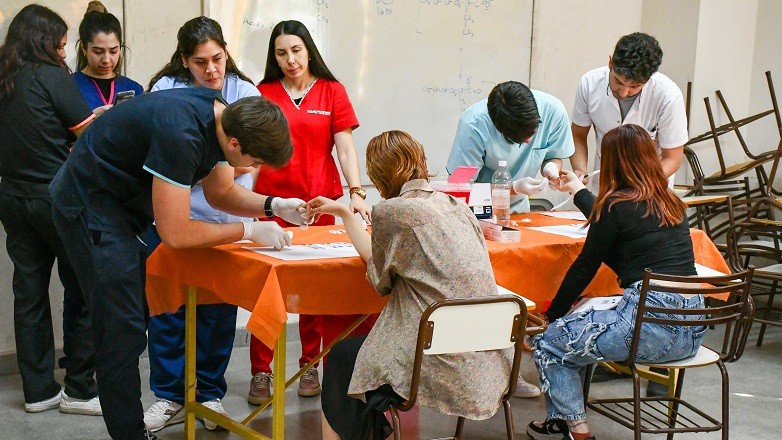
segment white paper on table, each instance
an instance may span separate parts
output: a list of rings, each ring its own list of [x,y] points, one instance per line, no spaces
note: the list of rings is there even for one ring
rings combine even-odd
[[[529,229],[552,234],[564,236],[572,238],[585,238],[587,235],[589,227],[583,227],[583,224],[574,224],[570,225],[556,225],[550,226],[530,227],[526,227]]]
[[[597,310],[609,310],[614,309],[622,298],[622,296],[611,296],[609,297],[596,297],[584,298],[577,303],[569,313],[577,313],[586,311],[590,309]]]
[[[278,250],[271,247],[244,247],[245,249],[275,258],[289,261],[319,259],[356,257],[360,256],[351,243],[337,242],[339,243],[332,243],[301,245],[294,245]]]
[[[586,217],[579,211],[547,211],[545,212],[539,212],[542,214],[548,216],[562,219],[577,220],[585,221]]]

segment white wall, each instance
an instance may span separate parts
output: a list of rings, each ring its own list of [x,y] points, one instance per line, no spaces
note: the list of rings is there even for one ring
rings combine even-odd
[[[751,74],[750,100],[748,114],[756,113],[771,108],[771,99],[764,72],[771,71],[777,97],[782,93],[782,57],[780,57],[780,42],[782,42],[782,29],[779,24],[782,13],[782,2],[775,0],[758,0],[757,18]],[[775,148],[781,137],[774,116],[769,116],[755,124],[746,132],[746,137],[750,150],[756,153],[769,150]],[[775,188],[782,188],[782,176],[776,180]]]
[[[777,0],[535,0],[531,54],[531,72],[520,72],[518,80],[528,78],[531,86],[559,97],[567,108],[571,108],[578,79],[585,71],[605,64],[617,38],[639,29],[657,36],[665,53],[661,69],[683,88],[688,80],[695,80],[692,126],[691,133],[696,134],[706,129],[702,97],[708,95],[716,101],[712,91],[722,89],[735,115],[740,117],[769,104],[763,71],[770,69],[777,74],[778,88],[782,88],[782,62],[778,48],[782,35],[778,23],[782,17],[782,3]],[[187,20],[201,13],[201,2],[197,0],[158,1],[146,0],[126,0],[124,5],[126,40],[131,52],[127,68],[128,75],[146,86],[151,76],[169,59],[175,48],[177,29]],[[14,352],[11,277],[12,269],[4,248],[5,234],[0,233],[0,355]],[[55,275],[52,282],[52,300],[57,329],[61,326],[62,289]],[[703,146],[701,155],[704,168],[714,171],[713,147]],[[773,126],[769,130],[751,129],[748,138],[778,139]],[[377,200],[377,193],[371,192],[370,199]],[[738,154],[731,154],[731,159],[738,160]]]

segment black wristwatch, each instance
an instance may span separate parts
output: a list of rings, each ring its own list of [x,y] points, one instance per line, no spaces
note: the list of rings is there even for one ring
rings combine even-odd
[[[277,197],[275,196],[268,196],[265,201],[264,206],[264,213],[267,218],[271,219],[274,215],[272,209],[272,200]]]

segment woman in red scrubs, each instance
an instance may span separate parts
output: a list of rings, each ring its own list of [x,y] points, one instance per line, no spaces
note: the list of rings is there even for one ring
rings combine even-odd
[[[295,153],[288,165],[276,170],[262,165],[254,188],[255,192],[280,197],[296,197],[307,201],[320,195],[336,200],[343,195],[342,183],[331,151],[336,147],[337,157],[350,192],[350,207],[354,213],[359,213],[369,224],[371,211],[365,200],[366,195],[361,186],[358,162],[352,134],[359,124],[344,86],[337,81],[324,62],[307,28],[300,21],[291,20],[278,23],[272,31],[268,48],[265,75],[258,88],[263,96],[279,105],[288,120]],[[325,346],[356,319],[356,315],[334,316],[300,315],[299,328],[302,345],[302,356],[299,361],[300,366],[307,364],[320,352],[321,340]],[[272,350],[253,337],[250,352],[252,377],[248,401],[253,404],[261,404],[270,394]],[[318,396],[321,391],[317,370],[313,367],[301,377],[298,392],[299,396]],[[322,216],[315,225],[334,225],[334,216]],[[354,334],[367,334],[374,320],[370,318]],[[283,226],[292,226],[275,217],[275,220]]]

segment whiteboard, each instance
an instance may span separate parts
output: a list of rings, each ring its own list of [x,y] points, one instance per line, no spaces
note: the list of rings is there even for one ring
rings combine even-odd
[[[364,162],[366,142],[384,130],[398,129],[408,131],[425,146],[430,172],[443,175],[460,114],[473,103],[487,97],[493,86],[500,82],[514,79],[528,84],[532,26],[532,0],[204,0],[204,13],[220,22],[231,53],[241,70],[257,83],[262,79],[271,29],[281,20],[296,19],[306,25],[331,71],[345,85],[361,125],[354,133],[363,183],[368,184]]]
[[[25,6],[31,3],[35,3],[49,8],[56,12],[64,19],[68,26],[68,36],[66,50],[67,55],[66,62],[72,69],[76,69],[76,43],[78,40],[78,27],[81,22],[89,2],[88,0],[3,0],[0,6],[0,38],[4,41],[10,23],[15,15]],[[122,24],[123,22],[123,0],[101,0],[106,7],[108,11],[117,17]]]

